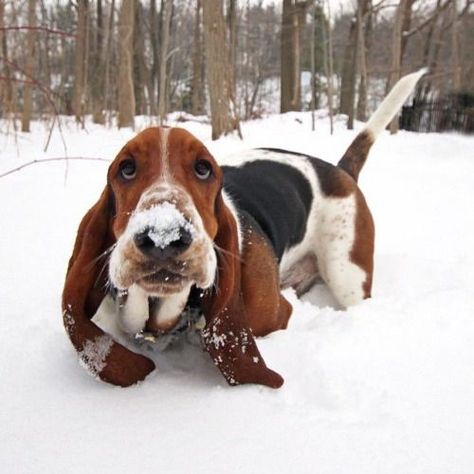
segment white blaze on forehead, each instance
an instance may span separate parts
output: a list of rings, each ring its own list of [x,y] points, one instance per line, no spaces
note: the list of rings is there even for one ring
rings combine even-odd
[[[169,180],[171,176],[169,164],[169,160],[168,139],[171,128],[160,128],[159,131],[161,140],[160,141],[161,150],[161,155],[160,157],[162,165],[162,177],[165,181]]]
[[[182,229],[188,231],[194,238],[196,231],[194,227],[177,208],[173,203],[165,201],[146,210],[134,213],[129,222],[127,231],[132,235],[136,235],[149,229],[148,235],[155,245],[163,249],[173,242],[180,239]]]

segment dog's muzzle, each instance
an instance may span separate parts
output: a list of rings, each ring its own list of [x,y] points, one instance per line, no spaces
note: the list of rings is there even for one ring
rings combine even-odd
[[[200,216],[191,200],[184,191],[173,189],[166,193],[153,191],[145,193],[131,217],[125,230],[118,240],[116,248],[112,252],[109,268],[110,283],[122,291],[127,289],[133,284],[137,284],[152,296],[166,296],[180,292],[188,285],[195,284],[199,287],[207,289],[213,282],[216,266],[216,259],[211,240],[205,231]]]
[[[176,237],[163,246],[157,245],[154,236],[159,235],[154,227],[150,227],[141,232],[135,234],[134,239],[135,244],[140,251],[146,256],[157,261],[164,261],[170,258],[175,258],[186,250],[190,245],[193,239],[191,233],[183,227],[173,229],[172,233],[176,235]]]
[[[163,262],[169,259],[173,259],[177,257],[190,247],[196,232],[195,228],[173,204],[167,201],[136,214],[132,217],[129,224],[130,230],[133,234],[133,239],[136,246],[146,257],[158,262]]]

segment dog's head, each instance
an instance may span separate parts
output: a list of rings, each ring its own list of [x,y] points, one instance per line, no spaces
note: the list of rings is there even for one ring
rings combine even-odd
[[[152,128],[144,131],[125,145],[111,165],[108,175],[109,187],[114,196],[115,214],[112,228],[116,243],[110,256],[109,275],[111,284],[120,290],[125,290],[135,283],[152,296],[163,297],[182,291],[187,285],[194,284],[199,288],[208,289],[214,282],[217,266],[217,261],[214,244],[219,224],[216,212],[216,201],[222,187],[222,171],[204,145],[183,129]]]

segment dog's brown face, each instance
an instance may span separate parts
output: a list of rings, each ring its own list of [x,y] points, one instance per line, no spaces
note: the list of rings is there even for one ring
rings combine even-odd
[[[185,130],[165,128],[148,128],[126,144],[109,168],[108,181],[115,199],[115,215],[112,229],[117,242],[111,253],[109,267],[110,283],[120,290],[126,290],[136,284],[151,295],[164,297],[177,293],[193,284],[205,289],[213,285],[217,264],[213,243],[218,226],[215,214],[216,199],[222,186],[222,171],[203,144]]]

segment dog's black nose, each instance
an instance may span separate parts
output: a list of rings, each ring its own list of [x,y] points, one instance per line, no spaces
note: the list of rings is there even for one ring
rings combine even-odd
[[[191,232],[184,227],[180,227],[165,233],[161,232],[157,232],[154,228],[148,228],[134,235],[134,240],[135,244],[142,253],[148,257],[160,261],[176,257],[185,251],[189,247],[193,240]]]

